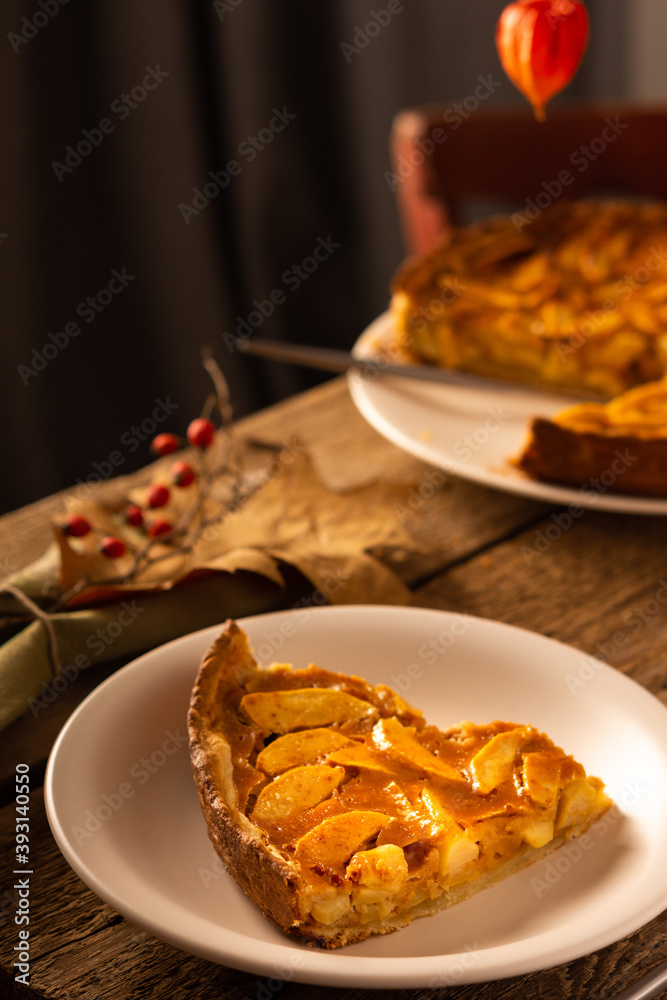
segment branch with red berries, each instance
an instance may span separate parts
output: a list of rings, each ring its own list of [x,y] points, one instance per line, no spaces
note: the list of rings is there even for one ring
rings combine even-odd
[[[148,587],[172,584],[185,575],[212,550],[210,545],[202,547],[201,543],[238,503],[245,490],[240,452],[234,435],[228,389],[222,373],[209,353],[204,353],[204,364],[214,383],[215,391],[207,401],[203,411],[211,415],[194,418],[187,427],[185,440],[170,432],[158,434],[151,443],[151,451],[160,459],[151,484],[130,491],[127,504],[121,511],[109,512],[91,502],[71,500],[69,513],[55,528],[61,557],[60,592],[50,610],[55,611],[81,604],[81,595],[87,605],[105,600],[110,588],[121,586]],[[173,461],[165,461],[181,449],[190,446],[186,456]],[[219,428],[211,419],[216,410],[219,416]]]
[[[206,454],[215,439],[216,428],[210,419],[197,418],[187,427],[187,439],[194,453],[192,459],[174,461],[167,470],[159,472],[160,479],[147,487],[138,502],[128,503],[121,515],[127,530],[111,534],[80,513],[69,513],[59,525],[63,537],[69,540],[87,539],[90,544],[77,548],[68,542],[72,551],[93,556],[92,544],[117,572],[99,574],[97,581],[87,574],[60,596],[53,610],[66,605],[75,593],[98,582],[111,583],[129,582],[136,578],[148,567],[165,560],[170,553],[164,551],[165,543],[187,552],[200,531],[220,519],[220,514],[197,520],[212,483],[227,470],[212,467]],[[159,457],[165,457],[181,448],[184,442],[173,433],[162,433],[152,441],[151,450]]]
[[[188,425],[184,440],[172,433],[161,433],[151,442],[156,459],[148,483],[130,490],[117,504],[70,497],[65,514],[54,525],[54,544],[34,563],[8,578],[0,588],[0,728],[29,708],[37,715],[85,666],[138,653],[186,633],[233,618],[284,608],[326,603],[406,603],[410,593],[381,555],[385,547],[392,561],[402,550],[419,548],[394,514],[413,484],[376,482],[338,494],[321,483],[305,448],[298,440],[262,443],[261,462],[248,440],[243,443],[250,471],[242,467],[241,446],[234,431],[226,383],[209,354],[203,360],[215,386],[202,414]]]

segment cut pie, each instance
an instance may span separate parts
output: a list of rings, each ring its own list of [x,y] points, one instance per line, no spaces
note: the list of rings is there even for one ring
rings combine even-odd
[[[359,677],[330,672],[311,665],[299,670],[283,664],[260,668],[251,654],[245,634],[230,621],[203,660],[192,695],[188,721],[192,765],[204,816],[215,848],[235,880],[272,922],[309,944],[333,948],[387,932],[460,901],[520,869],[587,829],[611,804],[600,781],[533,727],[506,722],[478,725],[466,722],[444,732],[426,723],[421,714],[385,685],[372,686]]]
[[[667,496],[667,379],[662,379],[627,391],[606,404],[584,403],[568,408],[551,419],[540,417],[532,419],[528,440],[515,464],[532,477],[551,482],[618,493],[649,496]]]
[[[450,240],[426,255],[406,261],[393,279],[392,314],[398,344],[416,360],[541,386],[582,391],[610,398],[638,384],[660,378],[667,372],[667,230],[667,205],[616,200],[567,201],[560,199],[531,221],[524,216],[496,216],[454,231]]]

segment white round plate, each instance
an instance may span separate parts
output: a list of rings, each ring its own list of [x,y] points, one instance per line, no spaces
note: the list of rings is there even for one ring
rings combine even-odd
[[[443,728],[466,718],[481,723],[497,719],[535,725],[602,779],[619,807],[586,836],[504,882],[436,916],[420,919],[401,931],[330,952],[306,948],[270,924],[222,868],[209,841],[191,773],[186,738],[186,712],[199,661],[219,628],[207,629],[169,643],[124,667],[95,690],[70,718],[52,750],[45,782],[48,820],[61,851],[84,882],[117,911],[162,940],[206,959],[272,978],[348,987],[395,988],[435,987],[514,976],[567,962],[612,943],[643,925],[667,906],[667,868],[663,862],[667,831],[667,710],[643,688],[618,672],[568,646],[524,630],[468,616],[416,608],[346,606],[279,612],[241,620],[262,663],[276,659],[304,667],[310,662],[393,686]]]
[[[450,473],[486,486],[544,501],[593,509],[630,513],[667,515],[667,499],[637,497],[610,493],[604,483],[592,483],[580,488],[571,488],[532,480],[509,463],[519,454],[525,441],[530,417],[539,416],[550,417],[580,400],[514,385],[507,389],[460,387],[384,375],[380,364],[376,370],[371,365],[366,375],[350,370],[348,380],[352,398],[361,413],[378,432],[405,451]],[[359,357],[377,358],[378,347],[391,341],[392,321],[390,313],[384,313],[369,326],[356,343],[354,353]]]

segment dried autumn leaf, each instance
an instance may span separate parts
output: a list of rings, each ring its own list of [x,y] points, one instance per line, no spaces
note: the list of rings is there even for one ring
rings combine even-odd
[[[406,485],[376,483],[340,493],[327,490],[320,481],[306,453],[291,456],[263,486],[241,500],[222,493],[199,501],[193,515],[194,494],[191,488],[174,492],[172,517],[188,519],[188,535],[151,543],[147,557],[131,572],[137,554],[148,544],[139,530],[124,523],[123,517],[89,501],[72,500],[67,511],[85,516],[98,531],[120,537],[129,550],[120,560],[108,560],[97,551],[97,537],[93,533],[74,540],[56,526],[56,540],[61,554],[60,588],[66,596],[62,608],[82,607],[117,599],[124,594],[168,589],[189,579],[206,573],[250,571],[282,585],[281,563],[293,566],[331,603],[406,603],[409,593],[392,571],[372,554],[377,548],[415,550],[421,547],[406,533],[395,514],[394,506],[405,499]],[[131,492],[130,501],[144,503],[147,487]],[[163,469],[159,468],[153,482],[165,482]]]

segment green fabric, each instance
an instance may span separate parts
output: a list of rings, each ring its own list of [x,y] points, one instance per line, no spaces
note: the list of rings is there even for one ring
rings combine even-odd
[[[49,698],[88,666],[113,659],[129,658],[187,633],[234,618],[276,610],[296,600],[295,594],[256,574],[239,572],[217,574],[190,581],[171,590],[125,597],[122,601],[96,608],[50,615],[60,655],[61,677],[54,682],[47,631],[43,623],[34,619],[0,646],[0,728],[6,726],[34,704],[32,699]],[[12,595],[2,594],[2,613],[15,613],[20,605]],[[37,596],[36,587],[27,588],[34,600]],[[10,582],[19,587],[17,576]]]

